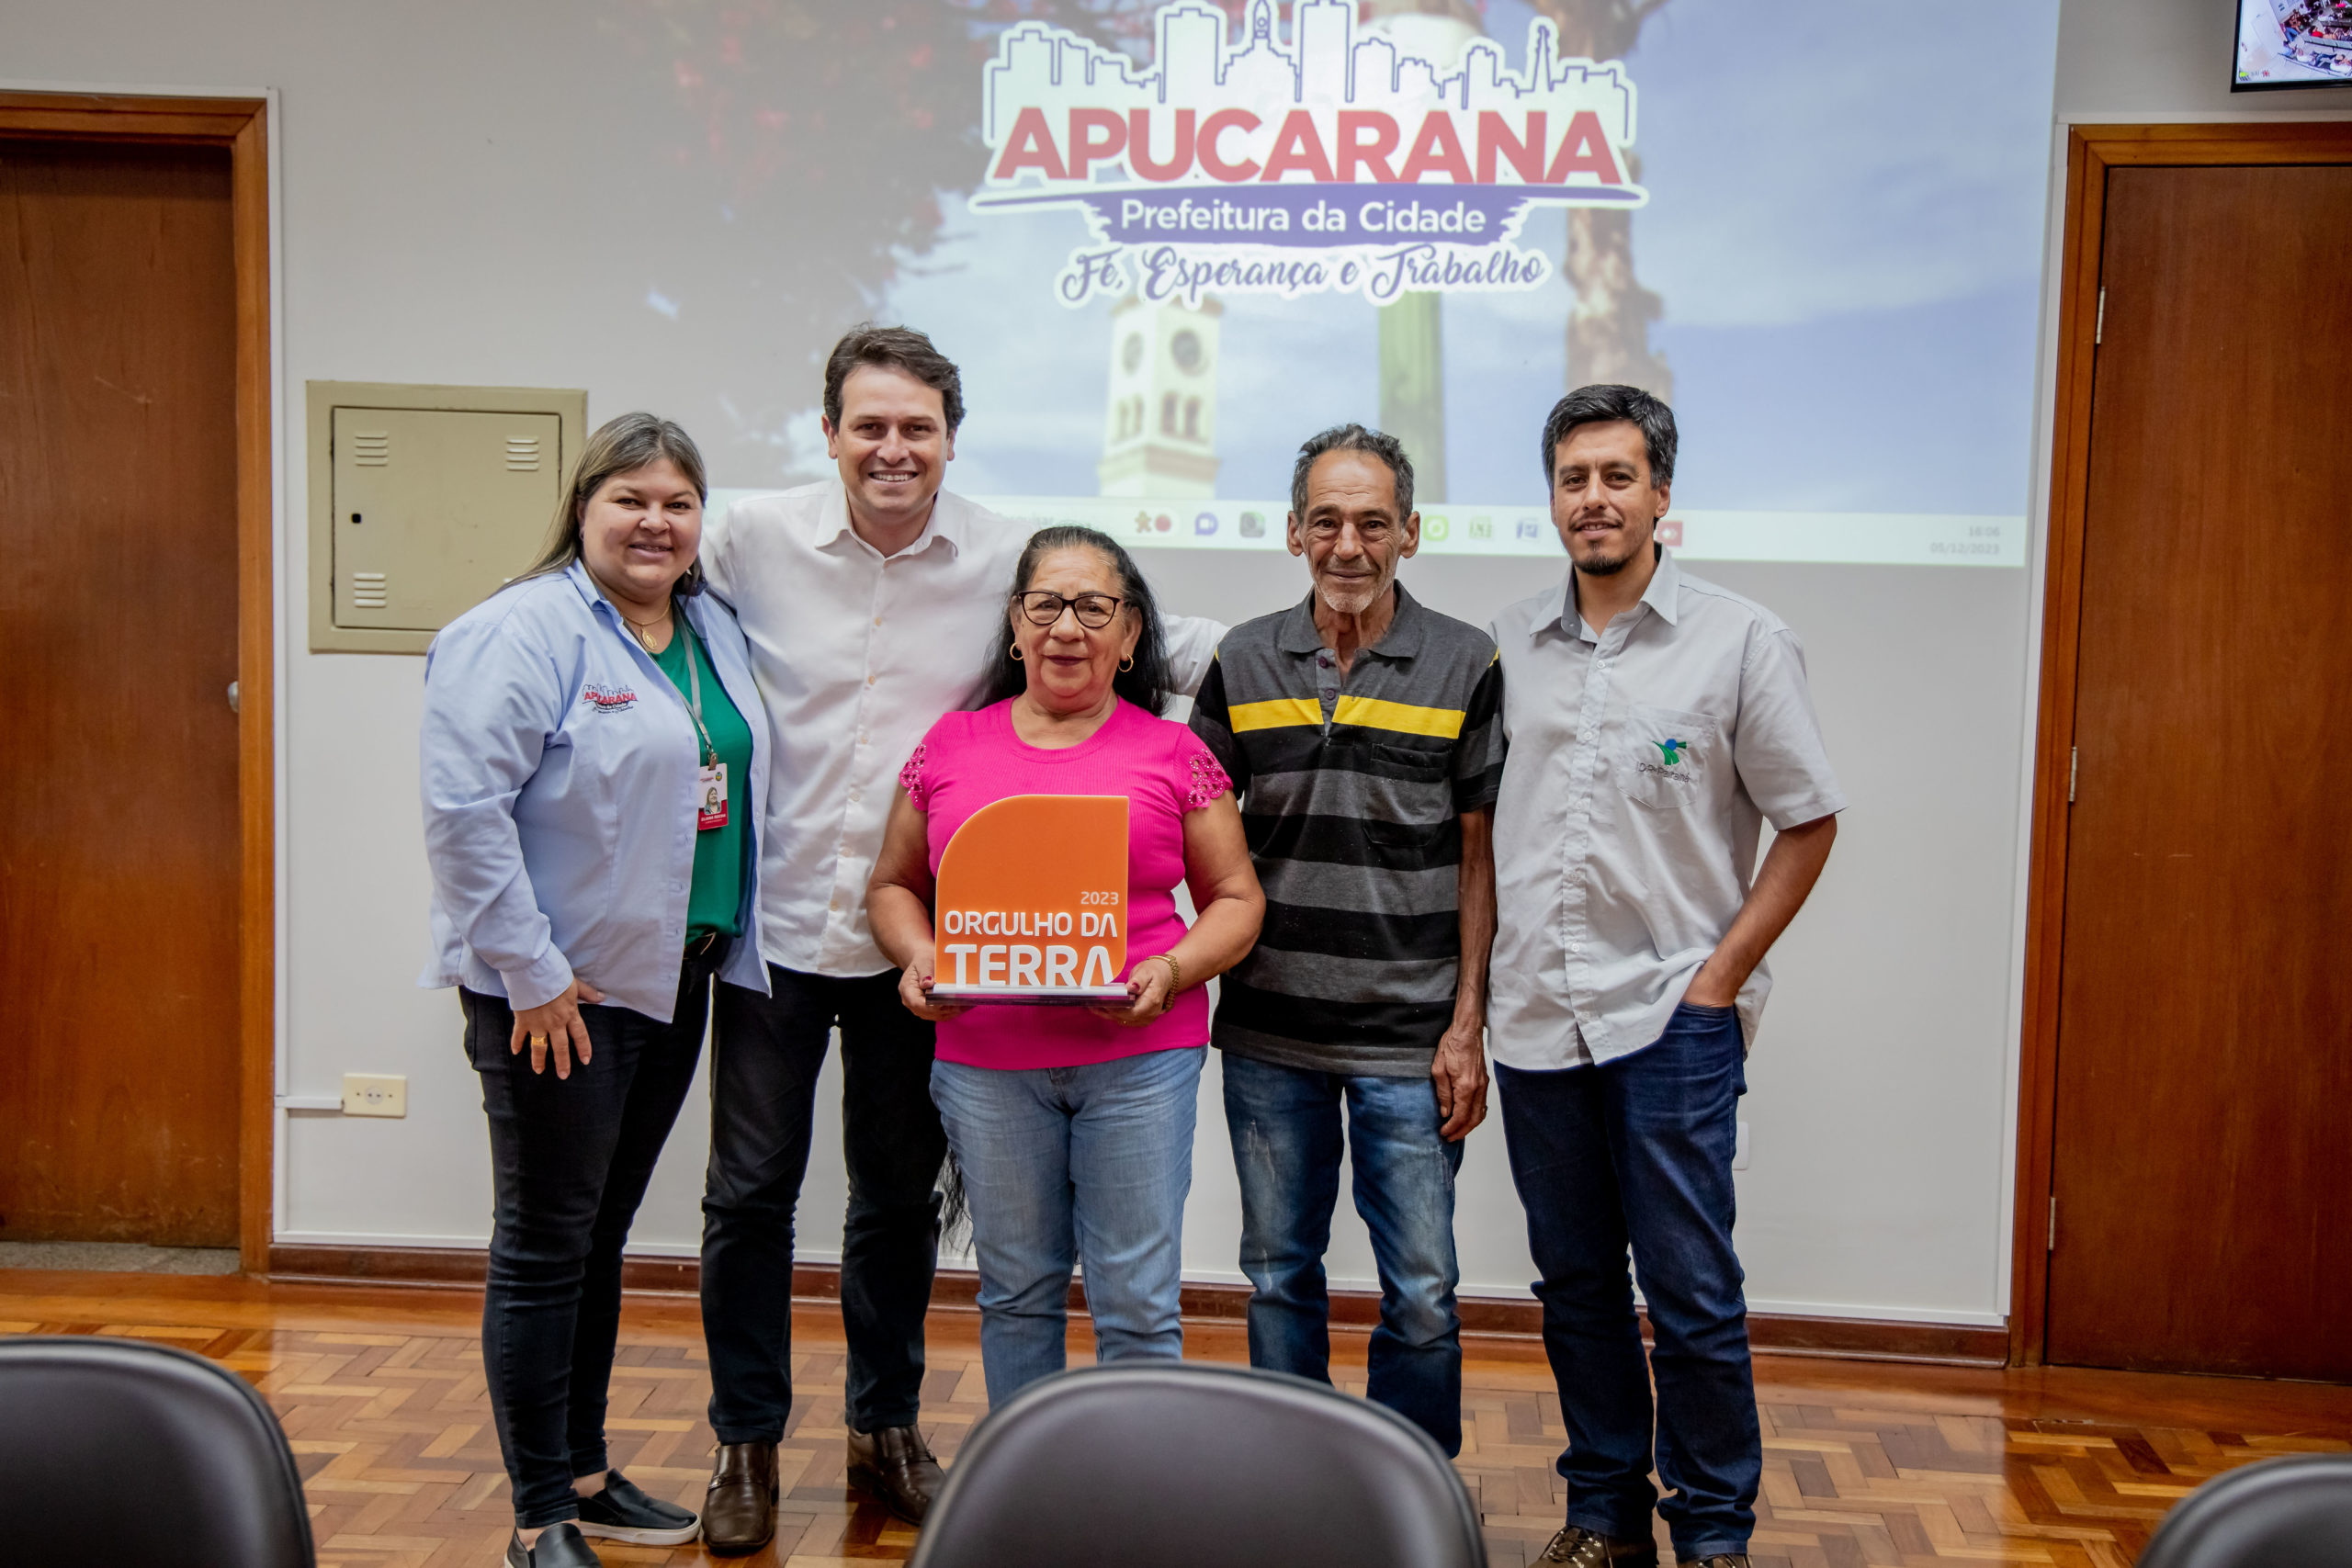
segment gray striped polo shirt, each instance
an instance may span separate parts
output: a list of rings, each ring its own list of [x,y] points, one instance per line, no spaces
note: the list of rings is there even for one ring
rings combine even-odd
[[[1501,669],[1487,632],[1418,604],[1398,583],[1396,615],[1380,642],[1359,652],[1344,675],[1315,626],[1312,596],[1289,610],[1238,625],[1227,634],[1198,696],[1190,723],[1232,776],[1255,866],[1269,903],[1258,946],[1224,979],[1212,1037],[1220,1049],[1281,1066],[1359,1076],[1424,1076],[1453,1014],[1458,974],[1460,815],[1493,807],[1502,773]]]

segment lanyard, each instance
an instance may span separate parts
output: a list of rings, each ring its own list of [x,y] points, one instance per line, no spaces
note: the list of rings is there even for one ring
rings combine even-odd
[[[683,603],[673,597],[672,604],[673,639],[683,636],[690,692],[689,710],[703,744],[705,767],[716,767],[719,761],[715,743],[703,719],[697,653],[700,644],[687,618]],[[629,622],[607,592],[604,599],[614,614],[631,628],[630,637],[649,657],[655,657],[637,631],[636,623]]]
[[[701,738],[705,749],[704,766],[714,764],[718,761],[714,742],[703,718],[703,708],[699,677],[698,639],[680,611],[677,630],[684,635],[685,646],[683,651],[688,667],[690,695],[689,710]]]

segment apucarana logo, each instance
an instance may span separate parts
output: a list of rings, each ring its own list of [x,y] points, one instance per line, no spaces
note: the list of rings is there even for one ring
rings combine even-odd
[[[1384,304],[1408,291],[1506,291],[1533,288],[1552,275],[1551,258],[1517,243],[1528,211],[1539,206],[1640,206],[1647,194],[1625,177],[1635,120],[1635,90],[1622,63],[1556,59],[1556,34],[1548,20],[1531,23],[1524,71],[1512,73],[1491,40],[1473,40],[1455,68],[1401,51],[1393,39],[1357,27],[1353,0],[1298,0],[1287,46],[1276,38],[1271,0],[1255,0],[1244,39],[1228,40],[1224,13],[1201,4],[1172,4],[1157,14],[1157,57],[1150,69],[1063,29],[1029,22],[1007,31],[986,72],[983,127],[990,164],[973,209],[1001,215],[1064,206],[1082,209],[1092,231],[1054,281],[1057,298],[1075,308],[1103,293],[1195,303],[1207,291],[1297,296],[1338,289]]]
[[[627,711],[635,706],[639,699],[633,689],[626,685],[608,685],[591,682],[584,686],[580,701],[593,712],[599,714],[608,714]]]

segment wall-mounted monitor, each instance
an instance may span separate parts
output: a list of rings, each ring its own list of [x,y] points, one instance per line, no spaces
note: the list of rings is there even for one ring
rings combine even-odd
[[[2352,0],[2237,0],[2238,17],[2232,90],[2251,91],[2352,85]]]

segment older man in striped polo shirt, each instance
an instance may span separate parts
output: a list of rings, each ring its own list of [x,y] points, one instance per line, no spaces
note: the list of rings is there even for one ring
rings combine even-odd
[[[1396,438],[1351,424],[1327,431],[1304,445],[1295,468],[1287,545],[1308,564],[1314,588],[1299,605],[1233,628],[1200,691],[1191,723],[1231,774],[1268,908],[1260,945],[1226,977],[1214,1025],[1243,1202],[1242,1265],[1255,1287],[1248,1315],[1252,1364],[1329,1382],[1328,1301],[1324,1268],[1344,1139],[1352,1156],[1355,1205],[1368,1225],[1383,1284],[1381,1325],[1370,1339],[1368,1394],[1419,1424],[1451,1456],[1460,1450],[1460,1357],[1453,1207],[1463,1139],[1484,1118],[1487,1083],[1483,1049],[1487,964],[1495,922],[1491,815],[1501,775],[1500,668],[1487,633],[1419,605],[1394,579],[1419,543],[1410,460]]]

